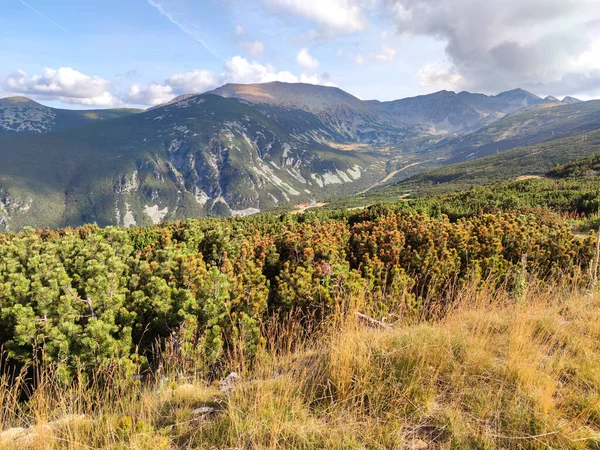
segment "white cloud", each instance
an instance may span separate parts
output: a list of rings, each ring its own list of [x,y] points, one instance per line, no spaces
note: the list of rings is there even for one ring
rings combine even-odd
[[[581,90],[589,90],[592,85],[600,86],[600,78],[596,75],[597,54],[593,47],[595,40],[599,39],[600,10],[597,0],[490,0],[475,2],[468,0],[383,0],[384,9],[393,11],[398,33],[425,36],[444,41],[448,59],[454,67],[451,72],[458,72],[463,78],[464,88],[474,91],[494,92],[517,87],[547,92],[551,86],[553,95],[575,94]],[[580,88],[574,88],[577,79],[581,80]]]
[[[222,82],[245,83],[256,83],[276,81],[293,82],[298,82],[298,77],[287,71],[281,71],[277,72],[271,65],[263,65],[257,62],[251,62],[244,58],[238,55],[231,58],[226,61],[224,67],[225,71],[222,76]]]
[[[162,84],[156,83],[149,83],[145,89],[136,84],[131,86],[125,95],[124,100],[129,103],[143,105],[148,105],[155,106],[170,101],[178,95],[193,93],[203,93],[218,86],[219,82],[215,76],[210,72],[205,70],[195,70],[193,71],[176,74],[167,79]]]
[[[461,75],[447,66],[439,63],[427,63],[418,70],[417,77],[422,87],[434,90],[446,89],[453,90],[457,89],[461,84],[464,81]]]
[[[363,12],[355,0],[263,0],[263,3],[276,9],[316,22],[330,30],[345,32],[354,32],[363,30],[366,25],[366,21],[363,15]]]
[[[104,92],[100,95],[95,97],[85,98],[58,97],[63,103],[84,105],[91,106],[96,106],[111,107],[120,106],[122,103],[120,99],[116,97],[112,94],[108,92]]]
[[[8,92],[36,97],[36,98],[57,99],[66,103],[96,106],[112,106],[120,104],[119,100],[110,93],[110,82],[100,77],[86,75],[70,67],[62,67],[58,69],[44,68],[42,75],[29,75],[21,70],[10,75],[0,82],[1,87]]]
[[[144,90],[138,85],[132,85],[124,97],[125,101],[132,104],[143,105],[150,105],[155,106],[169,101],[176,97],[171,86],[151,83]]]
[[[384,44],[381,49],[380,51],[376,56],[377,59],[384,61],[392,61],[395,59],[396,53],[396,49],[388,45]]]
[[[304,74],[301,74],[299,79],[298,81],[302,83],[315,84],[320,84],[320,81],[318,76],[314,75],[309,75],[302,73]]]
[[[251,41],[243,41],[242,44],[245,50],[248,55],[255,58],[259,56],[263,53],[265,49],[264,44],[260,41],[256,40],[256,41],[249,42]]]
[[[174,92],[178,94],[195,93],[201,93],[214,88],[220,83],[215,76],[210,72],[206,70],[196,70],[188,72],[174,75],[167,80],[165,83],[172,87]]]
[[[307,48],[302,48],[297,55],[296,60],[299,65],[304,69],[310,71],[315,71],[319,66],[319,61],[315,58],[311,56]]]
[[[255,61],[251,61],[241,56],[237,55],[225,61],[223,71],[219,76],[205,70],[196,70],[171,76],[162,83],[151,83],[144,88],[136,84],[131,86],[123,98],[128,103],[140,105],[158,105],[169,101],[178,95],[192,93],[203,93],[225,83],[261,83],[279,81],[293,83],[300,82],[314,84],[324,84],[330,86],[336,86],[328,80],[328,76],[324,75],[324,80],[313,73],[303,73],[298,76],[288,71],[277,71],[272,65],[264,65]]]
[[[580,71],[587,72],[596,71],[600,71],[600,39],[595,39],[591,44],[588,50],[587,50],[580,55],[579,56],[576,63]]]
[[[203,93],[226,83],[260,83],[276,81],[291,82],[300,82],[335,86],[329,80],[329,74],[323,74],[323,79],[313,73],[304,73],[297,75],[287,71],[277,71],[272,65],[264,65],[238,55],[228,59],[224,64],[223,71],[219,76],[207,70],[196,70],[176,74],[160,83],[153,82],[146,85],[134,84],[119,98],[110,91],[111,86],[109,81],[97,76],[89,76],[69,67],[64,67],[57,69],[45,68],[42,75],[30,75],[20,70],[0,80],[0,91],[9,95],[26,95],[37,99],[58,100],[64,103],[94,106],[118,106],[124,103],[153,106],[167,102],[179,95],[191,93]]]
[[[221,76],[220,82],[223,84],[228,82],[235,83],[260,83],[278,81],[292,83],[300,82],[314,84],[323,84],[329,86],[336,86],[332,82],[328,81],[328,74],[323,75],[324,79],[314,74],[303,73],[298,76],[288,71],[276,71],[274,67],[270,65],[263,65],[255,61],[251,62],[240,56],[234,56],[225,62],[224,72]]]

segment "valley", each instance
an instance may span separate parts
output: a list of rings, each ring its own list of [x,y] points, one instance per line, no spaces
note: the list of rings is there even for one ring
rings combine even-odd
[[[594,132],[600,125],[600,102],[544,99],[519,89],[492,96],[442,91],[433,94],[389,102],[363,101],[337,88],[304,84],[278,82],[252,85],[229,84],[205,94],[181,96],[169,102],[146,110],[101,110],[79,111],[55,110],[21,97],[0,100],[0,227],[7,232],[28,226],[52,228],[96,223],[101,226],[153,225],[168,220],[213,216],[241,216],[288,207],[314,198],[320,201],[356,194],[365,195],[403,181],[441,166],[468,161],[520,147],[591,136],[585,149],[575,150],[571,156],[588,154],[595,145]]]

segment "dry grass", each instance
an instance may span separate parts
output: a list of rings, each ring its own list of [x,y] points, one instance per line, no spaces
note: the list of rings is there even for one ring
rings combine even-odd
[[[4,429],[17,426],[31,427],[0,438],[1,449],[232,449],[326,448],[349,449],[461,448],[476,449],[600,449],[600,296],[530,285],[526,295],[516,302],[512,294],[466,289],[457,295],[457,306],[441,320],[402,324],[383,330],[364,328],[351,318],[336,321],[327,332],[308,339],[295,322],[269,327],[267,344],[254,365],[235,359],[231,367],[241,371],[242,382],[228,394],[212,385],[171,370],[143,383],[110,378],[110,390],[89,381],[63,386],[49,370],[41,374],[38,388],[26,404],[15,400],[19,382],[5,383],[0,391],[0,425]],[[196,415],[193,409],[205,406],[215,408],[213,413]]]

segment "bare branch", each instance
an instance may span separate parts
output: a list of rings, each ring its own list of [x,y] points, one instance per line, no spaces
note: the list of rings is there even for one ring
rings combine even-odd
[[[83,299],[77,296],[69,286],[64,286],[64,290],[76,300],[88,305],[90,312],[90,317],[94,318],[95,316],[92,301],[91,299]]]

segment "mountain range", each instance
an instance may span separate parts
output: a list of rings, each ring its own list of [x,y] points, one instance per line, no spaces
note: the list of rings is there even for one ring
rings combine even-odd
[[[50,108],[23,97],[0,99],[0,229],[13,230],[29,225],[55,227],[88,223],[107,225],[148,225],[171,219],[205,216],[246,215],[308,200],[354,194],[379,185],[396,182],[420,170],[472,159],[524,145],[564,138],[600,128],[600,101],[581,102],[567,96],[562,102],[551,96],[543,99],[520,88],[493,96],[443,91],[427,95],[386,102],[361,100],[337,88],[297,83],[272,83],[246,85],[228,84],[204,94],[185,95],[146,111],[127,109],[75,111]]]
[[[55,131],[60,131],[80,127],[95,121],[108,120],[122,117],[143,111],[136,109],[114,109],[92,110],[69,110],[52,108],[40,104],[28,98],[18,96],[0,99],[0,133],[45,133]]]

